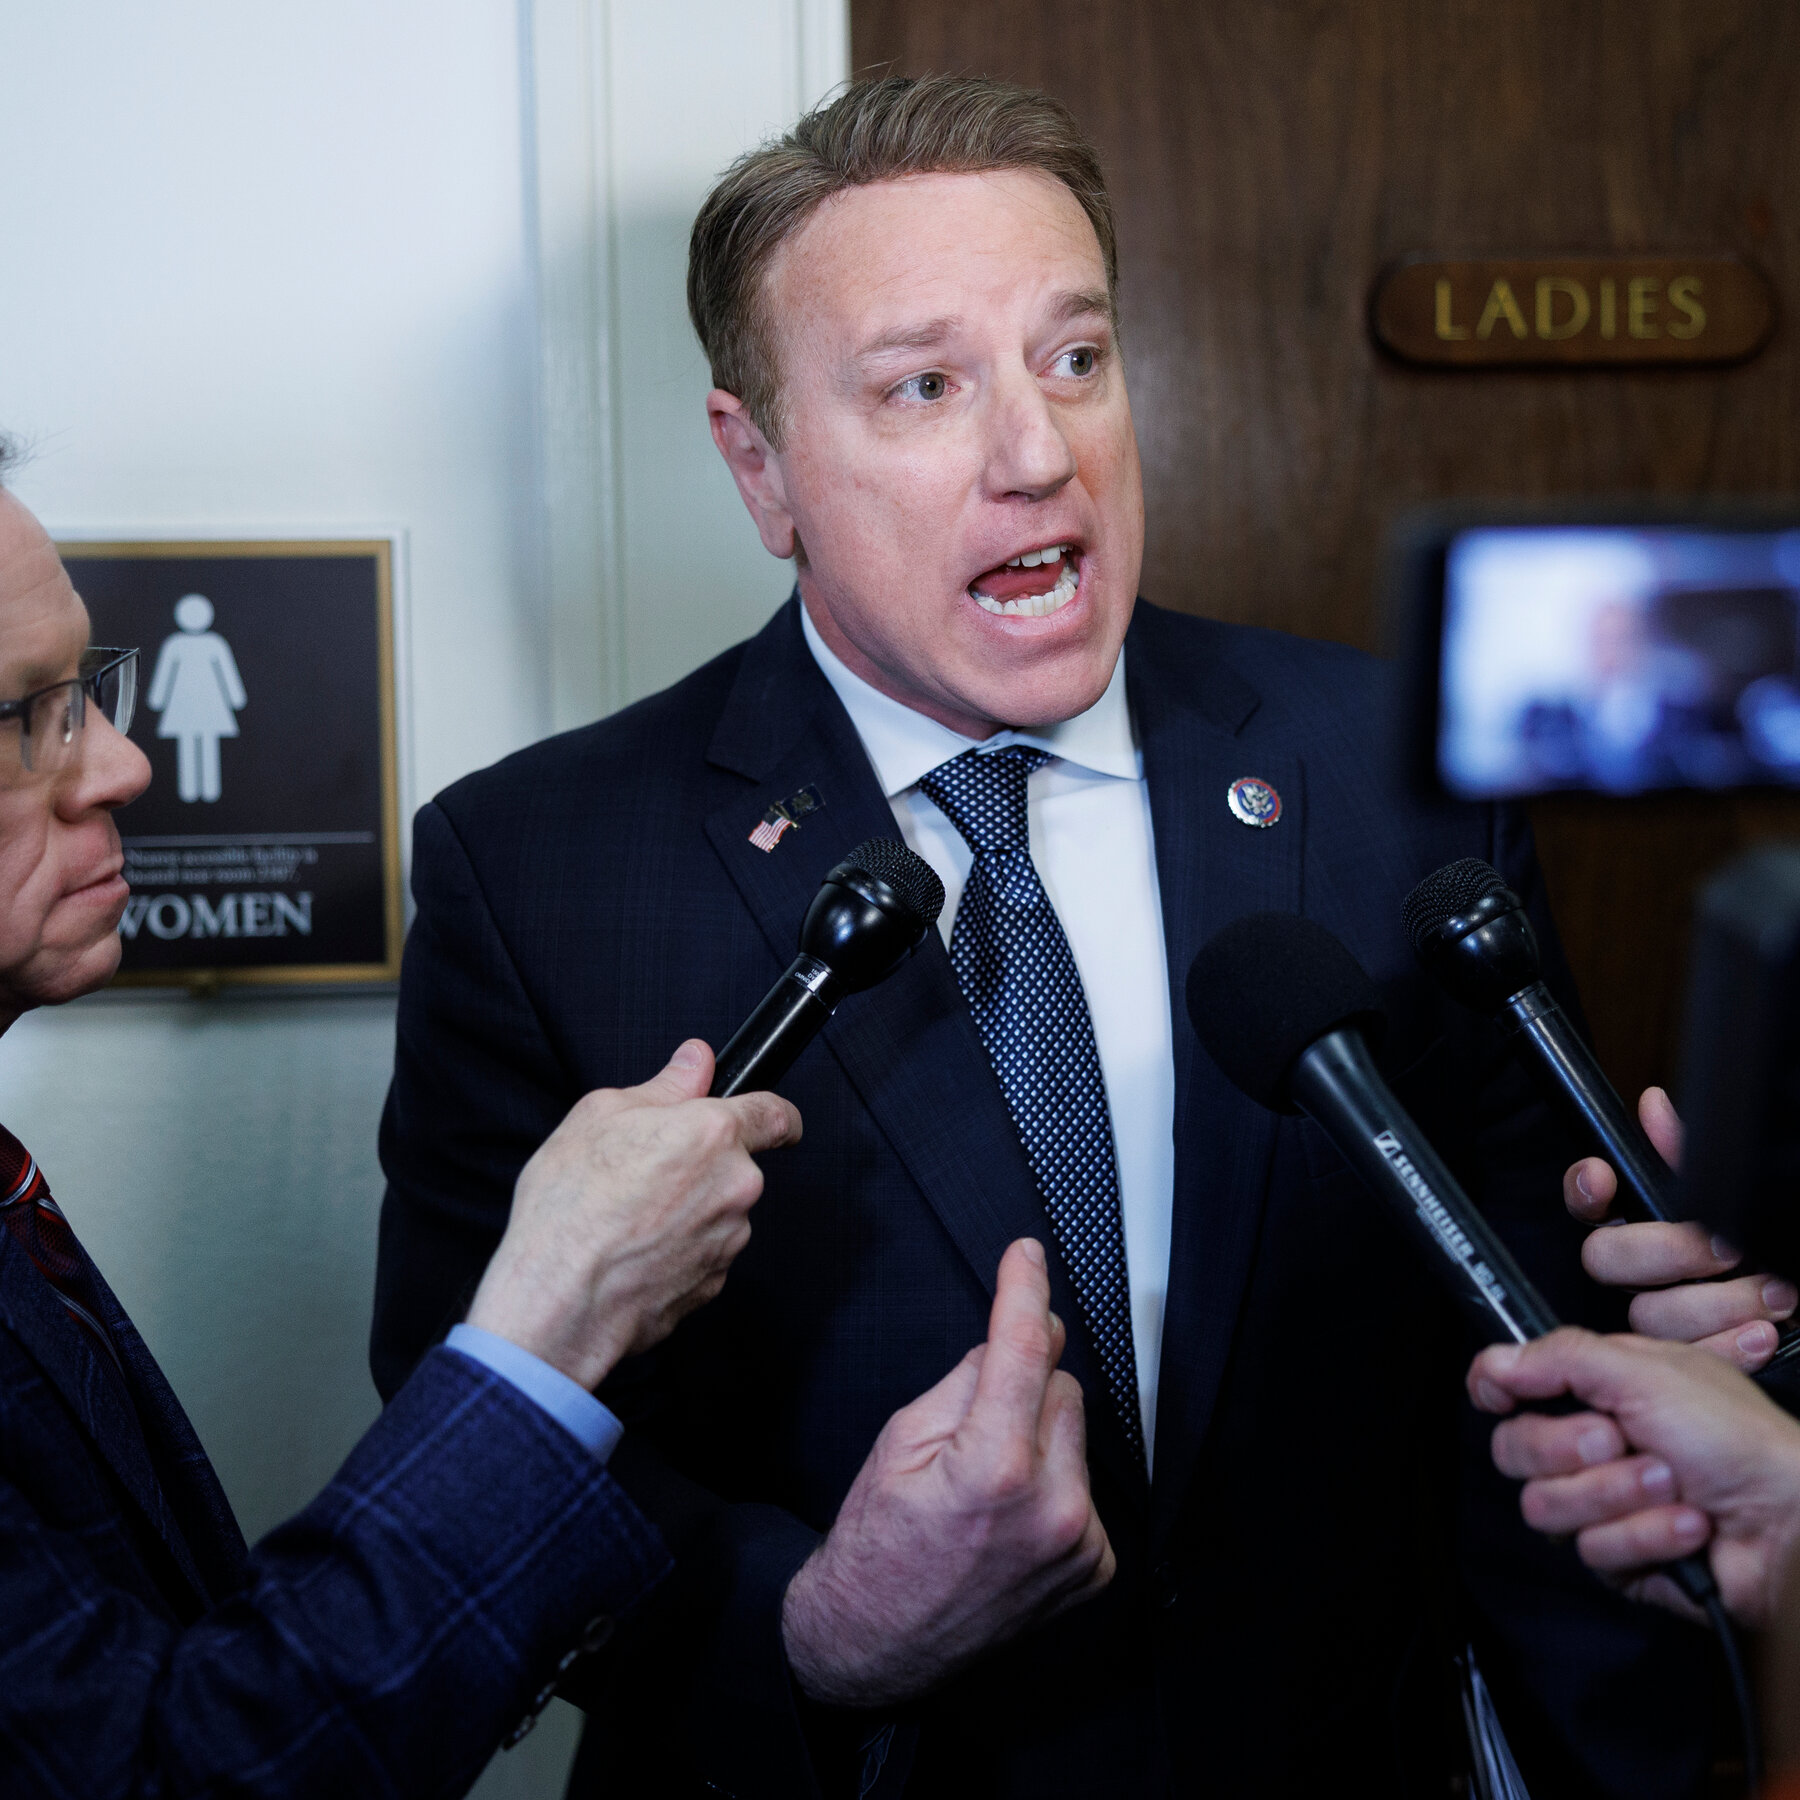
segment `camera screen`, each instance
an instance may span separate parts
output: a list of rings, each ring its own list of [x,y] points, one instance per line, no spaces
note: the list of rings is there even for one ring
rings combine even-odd
[[[1668,788],[1800,783],[1800,672],[1796,643],[1800,601],[1800,530],[1730,530],[1683,526],[1516,526],[1468,528],[1453,536],[1445,551],[1437,743],[1438,774],[1446,787],[1464,798],[1490,798],[1576,788],[1621,794]]]

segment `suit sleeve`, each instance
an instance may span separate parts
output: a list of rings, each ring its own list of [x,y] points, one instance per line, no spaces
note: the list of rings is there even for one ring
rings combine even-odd
[[[1458,1516],[1459,1564],[1477,1616],[1471,1623],[1482,1665],[1532,1791],[1613,1796],[1618,1800],[1675,1800],[1705,1791],[1714,1683],[1705,1633],[1606,1590],[1580,1563],[1572,1547],[1528,1530],[1519,1518],[1518,1485],[1495,1472],[1488,1447],[1493,1423],[1463,1403]],[[1586,1150],[1498,1028],[1466,1014],[1472,1039],[1466,1066],[1481,1071],[1472,1117],[1474,1194],[1559,1318],[1601,1330],[1624,1330],[1626,1296],[1589,1281],[1579,1261],[1586,1228],[1568,1215],[1560,1194],[1563,1170]],[[1488,857],[1524,901],[1540,938],[1546,980],[1577,1024],[1586,1029],[1550,911],[1528,821],[1518,808],[1496,809]]]
[[[515,1388],[468,1359],[439,1349],[418,1369],[315,1502],[256,1546],[239,1592],[185,1628],[104,1579],[82,1532],[50,1527],[18,1486],[0,1479],[0,1614],[7,1622],[0,1662],[0,1769],[6,1794],[58,1800],[130,1800],[229,1793],[255,1800],[346,1794],[434,1797],[464,1792],[509,1729],[546,1697],[542,1692],[663,1574],[669,1560],[657,1536],[598,1462]]]
[[[579,1084],[553,1047],[451,818],[436,804],[423,808],[415,825],[413,886],[417,910],[404,955],[393,1081],[382,1125],[381,1149],[388,1185],[383,1207],[371,1360],[377,1387],[390,1394],[422,1354],[462,1316],[505,1225],[517,1172],[579,1096]],[[607,1758],[615,1748],[605,1720],[620,1714],[619,1755],[643,1741],[632,1717],[647,1690],[680,1720],[679,1740],[660,1752],[685,1764],[685,1778],[746,1799],[801,1800],[822,1790],[781,1638],[780,1616],[787,1585],[819,1540],[817,1532],[778,1507],[725,1502],[674,1469],[633,1423],[643,1409],[610,1389],[607,1396],[628,1427],[609,1467],[669,1544],[677,1571],[636,1628],[623,1634],[581,1700],[595,1716]],[[682,1791],[666,1765],[659,1770],[615,1771],[625,1792],[637,1778],[669,1792]],[[653,1387],[628,1365],[624,1378],[634,1386]]]

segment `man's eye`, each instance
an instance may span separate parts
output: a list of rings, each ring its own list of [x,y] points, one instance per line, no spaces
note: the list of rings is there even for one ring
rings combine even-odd
[[[1078,378],[1084,378],[1093,374],[1098,365],[1098,350],[1092,346],[1082,346],[1065,352],[1059,360],[1066,373]]]
[[[934,371],[915,376],[901,383],[895,391],[901,397],[929,402],[941,400],[947,392],[947,377],[941,372]]]

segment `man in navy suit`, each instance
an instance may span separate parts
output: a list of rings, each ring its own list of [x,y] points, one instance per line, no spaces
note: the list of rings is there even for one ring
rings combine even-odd
[[[752,1155],[798,1136],[792,1105],[769,1094],[710,1101],[711,1053],[692,1043],[645,1086],[584,1097],[518,1175],[510,1223],[450,1344],[429,1352],[318,1499],[249,1552],[188,1420],[131,1323],[81,1247],[34,1157],[0,1127],[0,1793],[70,1800],[156,1795],[445,1796],[463,1792],[508,1731],[529,1720],[668,1570],[666,1545],[606,1469],[620,1426],[590,1392],[623,1354],[656,1343],[683,1313],[718,1291],[762,1182]],[[122,854],[112,812],[144,790],[149,765],[124,735],[135,689],[135,652],[90,649],[86,613],[41,526],[0,489],[0,1030],[29,1009],[102,986],[118,965]],[[1020,1318],[1049,1315],[1028,1284],[1013,1291]]]
[[[727,1037],[790,958],[800,919],[825,870],[862,837],[902,835],[946,880],[944,931],[882,988],[847,1001],[783,1083],[808,1117],[807,1141],[773,1168],[756,1235],[719,1304],[607,1392],[631,1427],[614,1469],[677,1553],[678,1571],[604,1661],[572,1794],[1056,1796],[1366,1792],[1443,1796],[1458,1765],[1449,1654],[1472,1640],[1536,1793],[1679,1796],[1705,1782],[1708,1688],[1699,1634],[1634,1611],[1524,1530],[1457,1390],[1465,1349],[1435,1290],[1315,1127],[1256,1108],[1200,1052],[1179,996],[1197,946],[1236,915],[1299,910],[1337,931],[1388,990],[1395,1084],[1565,1314],[1597,1317],[1555,1190],[1569,1153],[1493,1031],[1420,980],[1401,929],[1402,898],[1435,865],[1476,854],[1502,869],[1552,942],[1525,821],[1509,810],[1419,806],[1383,774],[1387,692],[1379,667],[1351,650],[1168,614],[1138,600],[1143,493],[1116,326],[1113,221],[1096,157],[1060,105],[990,81],[862,83],[726,174],[695,223],[688,298],[713,370],[711,430],[769,551],[796,562],[797,594],[762,631],[665,693],[455,785],[421,812],[393,1084],[373,1366],[390,1392],[455,1317],[504,1221],[514,1176],[575,1093],[649,1068],[671,1032]],[[1091,1493],[1118,1565],[1110,1588],[1054,1584],[1065,1533],[1010,1529],[1009,1497],[1033,1491],[1030,1457],[974,1486],[917,1481],[962,1431],[956,1394],[912,1400],[978,1343],[1006,1245],[1043,1237],[1068,1370],[1083,1390]],[[1332,1369],[1353,1337],[1358,1381],[1340,1392]]]

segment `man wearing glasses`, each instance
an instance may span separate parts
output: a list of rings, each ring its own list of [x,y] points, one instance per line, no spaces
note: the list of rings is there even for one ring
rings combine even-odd
[[[653,1343],[721,1286],[762,1183],[752,1155],[798,1137],[798,1114],[771,1094],[708,1100],[712,1055],[692,1042],[644,1087],[586,1095],[519,1178],[512,1219],[463,1325],[429,1355],[313,1505],[248,1551],[194,1432],[137,1333],[77,1240],[34,1157],[0,1126],[0,1793],[81,1800],[131,1795],[447,1795],[463,1792],[507,1732],[522,1727],[668,1567],[664,1545],[605,1469],[620,1427],[590,1391],[623,1355]],[[147,759],[125,736],[136,696],[137,652],[87,647],[88,616],[41,525],[0,488],[0,1032],[27,1010],[95,990],[114,973],[126,887],[114,814],[147,786]]]

